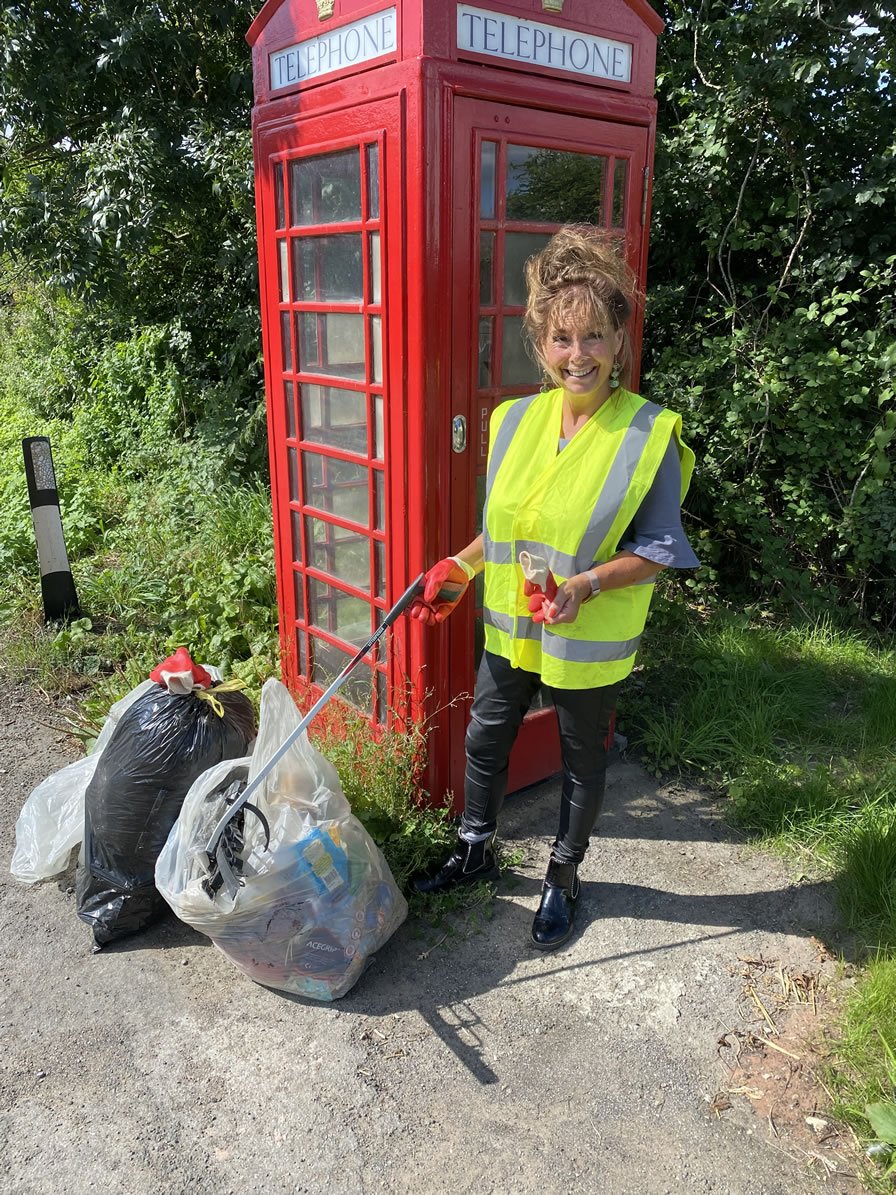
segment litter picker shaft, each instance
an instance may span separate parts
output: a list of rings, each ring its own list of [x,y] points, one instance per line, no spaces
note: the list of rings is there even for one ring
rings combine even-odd
[[[314,704],[299,724],[269,759],[254,778],[233,801],[216,825],[205,849],[210,867],[220,872],[232,894],[242,881],[235,877],[222,850],[222,838],[228,825],[260,787],[276,765],[305,731],[313,720],[344,683],[352,672],[423,589],[424,574],[421,574],[407,589],[385,616],[379,627],[363,645]]]

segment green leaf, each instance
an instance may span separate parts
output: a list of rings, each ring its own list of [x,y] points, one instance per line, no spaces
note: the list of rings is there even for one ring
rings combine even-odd
[[[888,1144],[896,1146],[896,1103],[889,1101],[865,1106],[866,1115],[877,1137]]]

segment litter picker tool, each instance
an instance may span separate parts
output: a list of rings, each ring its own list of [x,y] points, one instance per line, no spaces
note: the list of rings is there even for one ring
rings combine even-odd
[[[264,782],[273,769],[305,731],[317,715],[342,686],[352,672],[423,589],[424,577],[422,573],[407,589],[388,612],[377,629],[352,658],[315,703],[298,725],[264,765],[252,781],[239,791],[241,782],[232,778],[225,795],[229,806],[216,825],[205,849],[209,867],[209,877],[204,886],[211,898],[223,883],[232,897],[245,882],[233,869],[234,847],[242,844],[242,833],[234,828],[228,833],[231,824],[246,806],[264,822],[263,817],[255,806],[249,805],[249,800]]]

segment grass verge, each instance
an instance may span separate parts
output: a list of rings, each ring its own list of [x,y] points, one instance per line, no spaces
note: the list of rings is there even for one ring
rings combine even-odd
[[[839,1112],[867,1142],[876,1140],[868,1106],[893,1100],[896,1077],[887,1051],[896,1051],[896,652],[892,642],[876,640],[828,620],[798,626],[781,625],[757,611],[686,612],[675,602],[661,602],[651,626],[640,667],[623,698],[626,729],[645,761],[658,774],[675,768],[690,772],[728,795],[733,819],[763,845],[796,859],[803,870],[836,878],[842,917],[862,965],[856,990],[845,1006],[842,1037],[829,1076]],[[871,1185],[889,1181],[874,1163],[867,1178]]]

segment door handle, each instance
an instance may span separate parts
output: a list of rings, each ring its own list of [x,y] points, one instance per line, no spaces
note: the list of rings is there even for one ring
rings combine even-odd
[[[467,445],[467,420],[463,415],[458,415],[453,418],[452,425],[452,448],[455,453],[463,453]]]

